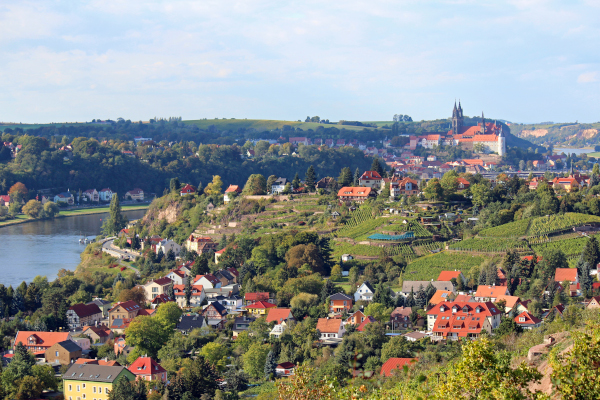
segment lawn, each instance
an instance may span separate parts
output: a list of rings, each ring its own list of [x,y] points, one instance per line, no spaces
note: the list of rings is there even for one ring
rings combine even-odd
[[[62,211],[61,209],[59,216],[63,217],[94,214],[103,213],[109,212],[110,208],[108,205],[107,207],[95,208],[90,208]],[[146,209],[149,207],[149,204],[144,205],[121,206],[122,211],[129,211]]]

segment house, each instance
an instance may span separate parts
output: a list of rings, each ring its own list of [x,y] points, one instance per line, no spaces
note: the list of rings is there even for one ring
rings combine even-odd
[[[433,332],[431,339],[432,341],[445,340],[457,340],[460,338],[467,338],[474,339],[479,337],[484,330],[491,334],[492,330],[499,326],[502,312],[491,302],[444,302],[433,307],[427,313],[427,318],[428,330]]]
[[[474,296],[476,301],[487,301],[496,302],[497,296],[511,296],[507,286],[483,285],[479,285],[476,292]]]
[[[69,307],[66,313],[67,322],[71,330],[85,326],[94,325],[98,324],[102,320],[103,314],[99,307],[95,303],[87,304],[79,303]]]
[[[403,366],[411,366],[418,362],[418,358],[390,358],[381,366],[380,376],[387,377],[392,375],[394,370],[398,370],[399,371],[403,370]]]
[[[344,261],[350,261],[354,259],[352,255],[348,254],[344,254],[341,256],[341,260]]]
[[[288,327],[288,324],[284,321],[280,323],[275,325],[272,329],[269,334],[270,337],[280,338],[281,336]]]
[[[218,302],[225,307],[228,312],[232,314],[239,313],[242,306],[242,299],[239,295],[235,295],[227,296],[219,295],[217,296],[211,297],[207,300],[209,304],[213,302]]]
[[[568,280],[571,284],[575,284],[579,283],[578,278],[578,273],[576,268],[557,268],[555,271],[555,282],[561,283]]]
[[[515,322],[524,329],[531,329],[536,328],[540,326],[542,322],[542,320],[532,315],[529,312],[525,311],[520,314],[514,318]]]
[[[412,322],[410,318],[412,311],[411,307],[396,307],[392,312],[390,316],[390,322],[392,326],[392,329],[397,328],[412,328]]]
[[[142,189],[136,188],[125,193],[125,199],[130,200],[143,201],[144,199],[144,192]]]
[[[549,311],[544,318],[548,318],[552,313],[554,318],[555,318],[559,315],[562,319],[563,318],[563,314],[566,308],[563,304],[558,304],[549,310]],[[597,304],[599,299],[596,299]]]
[[[55,344],[67,340],[72,340],[71,332],[52,332],[30,331],[17,331],[13,344],[13,349],[19,342],[34,354],[39,355],[44,354],[46,350]]]
[[[54,198],[54,202],[57,204],[61,203],[71,205],[75,204],[74,203],[74,198],[72,194],[68,192],[64,192],[57,194]]]
[[[204,275],[197,275],[194,279],[192,283],[194,285],[198,285],[202,286],[206,289],[210,288],[211,289],[217,288],[221,288],[222,284],[222,282],[212,274],[206,274]]]
[[[146,293],[146,299],[149,303],[155,298],[160,295],[165,294],[170,291],[173,285],[173,281],[167,277],[163,277],[146,283],[143,287]]]
[[[333,313],[338,313],[349,312],[353,304],[352,297],[349,296],[342,293],[337,293],[329,297],[330,306],[329,307],[329,311]]]
[[[189,194],[193,194],[196,192],[196,188],[193,186],[189,184],[186,184],[180,191],[180,196],[184,196]]]
[[[214,252],[215,262],[215,264],[217,264],[219,263],[219,259],[224,252],[228,249],[226,247],[218,251],[216,251]]]
[[[70,340],[65,340],[54,344],[45,351],[45,358],[47,363],[56,364],[67,365],[72,364],[76,360],[82,356],[82,348],[75,343],[74,341]]]
[[[439,277],[438,275],[437,281],[450,281],[454,278],[458,283],[460,277],[465,284],[467,281],[466,277],[462,274],[462,272],[458,270],[453,270],[455,271],[441,271]]]
[[[94,298],[91,302],[87,303],[88,305],[93,303],[97,305],[100,309],[102,313],[104,318],[108,318],[108,312],[112,307],[112,306],[111,302],[103,299],[98,298]]]
[[[372,323],[376,322],[375,318],[371,316],[366,316],[365,320],[359,324],[356,328],[357,331],[362,332],[364,331],[366,325]]]
[[[191,295],[190,300],[189,307],[193,308],[201,306],[206,296],[203,285],[191,285]],[[185,287],[184,283],[179,285],[173,285],[173,293],[175,301],[181,309],[187,308],[187,300],[185,292]]]
[[[227,311],[225,307],[218,302],[213,302],[206,306],[202,312],[202,316],[206,318],[209,325],[217,327],[223,327],[227,315]]]
[[[213,242],[213,240],[209,237],[195,237],[192,233],[188,238],[186,242],[186,247],[188,251],[194,251],[200,255],[207,252],[215,251],[217,247],[217,243]]]
[[[135,375],[137,380],[154,381],[158,381],[167,382],[167,371],[163,367],[150,357],[144,356],[145,357],[140,357],[131,364],[128,369],[131,373]]]
[[[8,195],[0,195],[0,206],[7,207],[11,206],[10,205],[10,196]]]
[[[242,189],[237,185],[231,185],[225,190],[224,195],[224,204],[228,204],[229,202],[233,200],[234,196],[241,194],[242,193]]]
[[[99,202],[100,197],[99,196],[99,192],[95,189],[88,189],[82,193],[83,201],[95,202]]]
[[[166,256],[171,250],[174,253],[175,258],[179,255],[181,248],[181,246],[172,240],[166,239],[162,240],[156,244],[155,249],[157,256],[162,250],[162,254]]]
[[[275,322],[277,324],[288,321],[296,321],[292,313],[290,308],[270,308],[267,315],[266,320],[267,323]]]
[[[123,377],[130,381],[134,381],[136,377],[127,368],[120,366],[111,366],[91,364],[73,364],[63,375],[63,389],[64,399],[74,400],[77,399],[88,399],[107,400],[111,391],[115,383]]]
[[[227,270],[220,270],[214,273],[215,277],[221,281],[222,286],[226,286],[235,283],[235,278],[233,274],[232,274]]]
[[[88,336],[93,343],[99,343],[103,344],[110,340],[114,338],[112,331],[108,328],[104,326],[97,326],[99,327],[92,326],[88,326],[83,328],[82,334]]]
[[[185,283],[186,274],[183,270],[177,269],[173,269],[164,277],[170,279],[173,283],[175,285],[184,285]]]
[[[461,177],[459,177],[458,179],[457,177],[458,186],[458,190],[462,190],[466,189],[470,187],[470,182],[467,180]]]
[[[290,362],[284,362],[277,365],[275,371],[277,376],[289,376],[294,374],[295,369],[296,365]]]
[[[95,359],[79,358],[75,360],[75,364],[89,364],[107,366],[120,366],[122,365],[115,360],[111,360],[109,361],[107,357],[103,359]]]
[[[117,303],[114,307],[109,310],[109,324],[112,325],[114,321],[118,319],[126,321],[130,321],[137,316],[142,308],[135,302],[129,299],[129,301]]]
[[[242,308],[244,308],[250,313],[256,315],[266,315],[268,310],[272,308],[276,307],[276,305],[272,303],[263,301],[257,301],[257,302],[247,305]]]
[[[356,291],[354,295],[354,300],[357,301],[361,300],[366,301],[372,301],[375,290],[372,286],[368,281],[365,281]]]
[[[362,310],[358,310],[349,316],[344,322],[344,324],[349,324],[358,325],[365,321],[367,317],[363,312]]]
[[[374,197],[377,193],[369,187],[342,187],[338,192],[338,198],[341,202],[345,202],[347,203],[352,202],[363,203],[370,197]]]
[[[109,188],[105,188],[100,191],[99,192],[99,197],[101,201],[106,202],[110,202],[112,199],[116,194]]]
[[[392,181],[390,187],[390,196],[396,198],[405,195],[409,196],[418,194],[419,192],[418,182],[416,180],[406,177],[398,181]]]
[[[334,178],[330,177],[325,177],[321,179],[316,183],[316,188],[318,189],[322,189],[327,190],[337,185],[337,181]]]
[[[421,287],[425,290],[430,283],[436,290],[442,290],[446,291],[455,292],[454,285],[449,281],[404,281],[402,286],[401,293],[406,298],[412,291],[415,295],[419,291]]]
[[[587,305],[586,308],[589,309],[596,309],[600,308],[600,296],[593,296],[590,301]],[[563,307],[564,309],[564,306]]]
[[[180,333],[186,334],[190,333],[193,329],[200,329],[208,326],[205,319],[202,315],[196,314],[182,315],[176,325],[176,330],[182,332]]]
[[[333,318],[319,318],[317,324],[316,330],[320,333],[320,340],[331,339],[342,339],[345,332],[343,323],[341,319]]]
[[[252,292],[248,293],[245,293],[244,297],[244,301],[246,305],[251,304],[258,301],[262,301],[269,302],[274,304],[276,302],[275,301],[271,296],[269,292]]]
[[[287,183],[287,179],[279,177],[276,181],[274,181],[271,187],[271,193],[274,194],[279,194],[283,192]]]
[[[150,304],[151,309],[155,309],[162,304],[169,302],[175,302],[175,299],[168,295],[163,293],[153,298]]]
[[[381,188],[382,182],[382,177],[378,172],[374,171],[366,171],[359,177],[359,186],[377,189]]]
[[[415,332],[410,332],[402,335],[407,341],[416,342],[428,336],[424,333],[419,332],[417,331],[413,331]]]
[[[436,305],[443,302],[451,300],[453,296],[453,292],[449,291],[441,290],[437,290],[429,301],[430,306],[431,305]]]
[[[517,296],[500,295],[496,298],[495,303],[497,304],[502,301],[506,302],[505,303],[505,308],[504,313],[508,315],[510,314],[514,314],[514,312],[516,308],[520,301],[520,298]]]
[[[245,331],[248,330],[250,324],[256,320],[258,318],[256,318],[252,316],[242,315],[244,316],[236,317],[234,320],[233,329],[232,327],[233,337],[237,337],[240,333]]]
[[[236,283],[241,283],[237,281],[240,279],[239,278],[239,271],[234,267],[230,267],[225,270],[228,272],[233,276],[233,282]]]

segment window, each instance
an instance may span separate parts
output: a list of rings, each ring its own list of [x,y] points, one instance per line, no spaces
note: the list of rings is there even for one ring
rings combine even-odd
[[[96,388],[94,385],[93,389],[93,393],[96,393]]]
[[[519,320],[521,322],[525,322],[525,317],[520,317]]]
[[[81,386],[77,385],[76,389],[79,393],[80,389],[80,387]]]
[[[85,392],[83,395],[83,399],[86,399],[86,395]]]
[[[59,355],[59,351],[56,351],[55,354],[56,357],[60,356]]]
[[[102,393],[102,387],[98,387],[98,393]]]
[[[68,385],[68,390],[71,391],[72,391],[72,386],[70,385]]]
[[[87,388],[86,387],[86,384],[84,384],[86,383],[82,384],[83,389]]]

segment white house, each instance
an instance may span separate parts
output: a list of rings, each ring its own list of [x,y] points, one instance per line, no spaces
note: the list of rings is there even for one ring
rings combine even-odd
[[[186,275],[184,271],[180,270],[172,270],[174,271],[170,271],[167,275],[164,276],[170,279],[174,282],[174,285],[184,285],[185,283],[185,279]]]
[[[162,249],[163,254],[166,255],[171,249],[175,255],[176,256],[178,256],[180,252],[181,248],[182,247],[175,242],[171,240],[167,239],[162,239],[156,246],[156,254],[158,254]]]
[[[193,285],[198,285],[202,286],[206,289],[212,289],[221,288],[222,284],[222,283],[217,277],[212,274],[206,274],[204,275],[198,275],[194,278]]]
[[[95,189],[88,189],[82,193],[82,196],[84,201],[97,202],[99,201],[99,192]]]
[[[287,179],[279,177],[272,185],[271,188],[271,193],[274,194],[278,194],[282,193],[287,183]]]
[[[190,299],[190,307],[193,308],[201,306],[206,296],[203,286],[199,285],[194,285],[191,287],[192,293]],[[175,300],[178,305],[182,309],[187,306],[187,302],[185,294],[185,285],[181,284],[182,285],[173,285],[173,291]]]
[[[65,203],[71,205],[75,204],[74,203],[74,198],[72,194],[68,192],[64,192],[57,194],[54,198],[54,202],[58,204],[59,203]]]
[[[343,254],[341,257],[342,261],[349,261],[353,260],[353,256],[349,254]]]
[[[332,318],[319,318],[316,329],[320,332],[320,340],[333,339],[342,339],[345,332],[344,325],[342,319]]]
[[[355,301],[363,300],[366,301],[372,301],[375,290],[374,289],[368,281],[365,281],[357,290],[354,295]]]
[[[279,324],[276,324],[271,331],[269,335],[276,338],[279,338],[284,332],[288,327],[288,324],[284,321]]]
[[[106,202],[110,202],[112,199],[114,195],[117,195],[109,188],[103,188],[99,193],[100,200]]]

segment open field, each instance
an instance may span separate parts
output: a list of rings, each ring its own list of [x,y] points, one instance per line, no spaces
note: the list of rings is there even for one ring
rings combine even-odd
[[[329,128],[334,127],[341,129],[353,130],[374,129],[372,128],[347,125],[327,124],[323,124],[312,122],[286,121],[278,120],[239,119],[202,119],[200,120],[194,120],[182,121],[186,124],[192,124],[197,126],[201,129],[206,129],[212,125],[221,130],[230,130],[235,131],[241,128],[248,129],[254,129],[258,131],[267,131],[275,129],[280,129],[285,125],[306,130],[310,129],[315,130],[319,127]]]
[[[64,122],[66,123],[62,123],[51,123],[29,124],[0,124],[0,130],[4,131],[3,130],[7,128],[28,130],[29,129],[36,129],[42,127],[57,127],[68,126],[89,125],[106,125],[104,124],[96,124],[92,123],[88,124],[83,122],[81,123],[76,122],[74,123]]]

